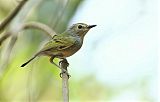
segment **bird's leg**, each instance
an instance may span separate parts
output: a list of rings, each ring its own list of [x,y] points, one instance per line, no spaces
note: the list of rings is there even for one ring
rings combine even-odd
[[[51,56],[50,61],[50,62],[62,70],[62,71],[66,72],[68,71],[64,69],[59,66],[55,63],[54,64],[53,58],[54,60],[55,56]]]
[[[72,75],[69,75],[68,71],[67,73],[67,68],[69,65],[68,61],[64,58],[59,62],[59,65],[64,69],[65,67],[66,69],[65,68],[66,71],[65,72],[62,70],[60,74],[61,79],[63,74],[64,73],[66,73],[69,79],[71,76]]]

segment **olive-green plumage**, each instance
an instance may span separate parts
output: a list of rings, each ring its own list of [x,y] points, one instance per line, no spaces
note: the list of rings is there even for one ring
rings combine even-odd
[[[97,26],[95,25],[89,25],[82,23],[76,23],[78,24],[73,24],[70,28],[61,34],[56,34],[58,35],[53,36],[52,40],[45,44],[43,48],[33,57],[21,66],[22,67],[23,67],[31,61],[36,57],[42,55],[48,56],[51,57],[50,60],[52,59],[53,60],[54,58],[58,58],[65,59],[65,58],[70,56],[77,52],[81,47],[82,46],[84,37],[86,34],[91,28]]]

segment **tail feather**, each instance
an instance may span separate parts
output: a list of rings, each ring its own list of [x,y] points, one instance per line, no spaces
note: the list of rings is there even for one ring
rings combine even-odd
[[[23,64],[22,63],[21,67],[27,66],[26,65],[33,60],[36,56],[33,57]]]

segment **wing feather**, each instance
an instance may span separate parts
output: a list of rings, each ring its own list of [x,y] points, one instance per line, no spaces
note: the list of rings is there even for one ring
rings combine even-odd
[[[76,40],[72,37],[70,36],[63,37],[65,36],[55,36],[52,40],[45,44],[43,49],[40,51],[45,51],[50,50],[55,51],[53,50],[58,51],[63,50],[68,48],[72,46],[72,44],[73,46]]]

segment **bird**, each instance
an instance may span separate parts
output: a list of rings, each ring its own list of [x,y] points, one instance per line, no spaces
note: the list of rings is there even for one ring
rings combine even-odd
[[[83,45],[84,37],[90,29],[98,25],[88,25],[84,23],[76,23],[71,26],[66,30],[62,33],[54,35],[51,40],[46,43],[40,51],[39,51],[31,58],[26,62],[20,66],[22,67],[26,66],[26,65],[38,56],[46,56],[50,57],[50,61],[53,65],[54,64],[59,67],[58,65],[57,65],[53,62],[54,58],[57,58],[66,60],[66,58],[71,56],[77,52],[82,46]]]

